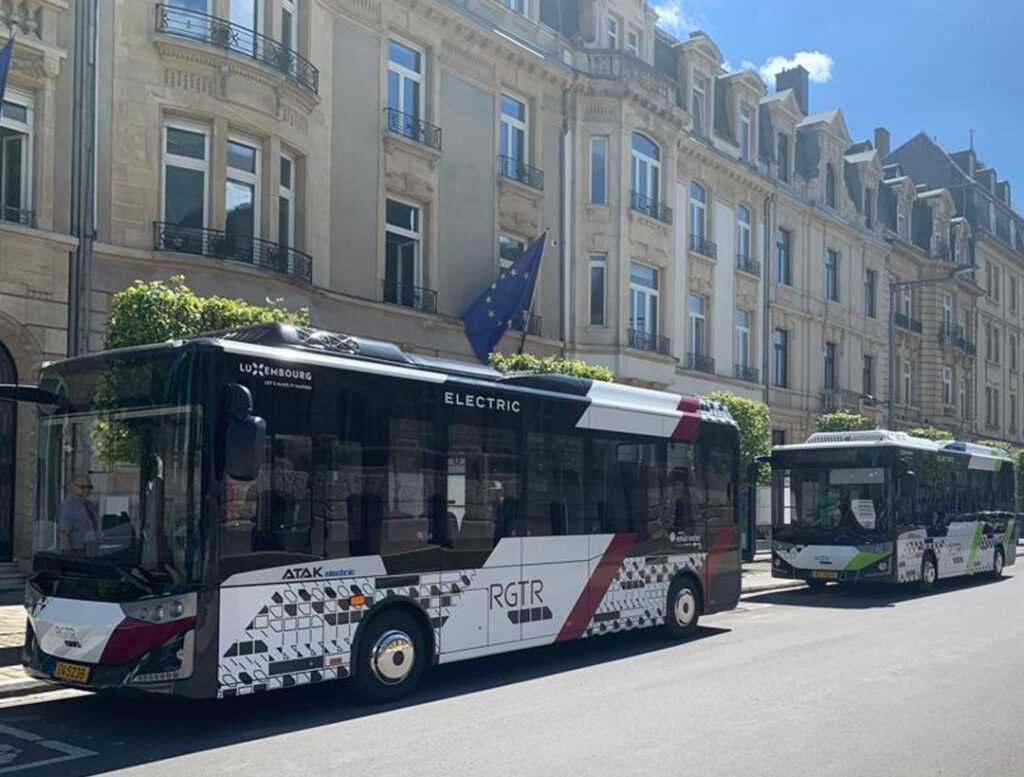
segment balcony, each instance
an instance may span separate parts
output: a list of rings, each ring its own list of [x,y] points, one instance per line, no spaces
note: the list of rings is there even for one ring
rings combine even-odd
[[[630,191],[630,198],[631,209],[644,215],[667,224],[671,224],[673,219],[673,214],[671,209],[662,202],[635,191]]]
[[[230,234],[222,230],[184,227],[164,222],[154,222],[154,250],[184,253],[215,259],[241,262],[280,274],[307,284],[312,283],[312,256],[288,246],[249,236]]]
[[[689,250],[700,255],[704,256],[713,260],[717,258],[717,245],[713,242],[705,238],[701,235],[693,234],[689,234]]]
[[[442,151],[442,132],[441,128],[428,123],[414,116],[404,113],[392,108],[386,108],[384,111],[386,126],[389,131],[438,151]]]
[[[2,221],[19,224],[24,226],[35,227],[35,216],[34,211],[7,206],[0,206],[0,221]]]
[[[420,287],[386,278],[382,280],[382,295],[385,303],[403,306],[427,313],[437,313],[437,291]]]
[[[671,342],[669,338],[663,337],[647,331],[630,328],[628,331],[628,347],[636,349],[656,353],[667,356],[671,354]]]
[[[604,49],[591,49],[583,51],[585,71],[593,78],[629,81],[654,94],[660,98],[659,102],[679,106],[677,84],[672,78],[656,69],[637,57],[626,52]]]
[[[186,8],[157,4],[156,9],[156,32],[205,43],[248,58],[282,73],[287,79],[313,94],[318,94],[319,70],[298,53],[282,43],[224,19]]]
[[[690,352],[686,354],[685,369],[697,371],[713,375],[715,371],[714,359],[699,353]]]
[[[544,175],[543,171],[522,162],[514,158],[499,154],[499,172],[502,177],[516,181],[541,191],[544,189]]]
[[[919,320],[911,318],[901,313],[895,313],[893,319],[895,326],[917,334],[921,334],[923,330],[922,324]]]
[[[944,322],[940,325],[938,335],[939,341],[950,346],[962,349],[966,354],[972,356],[976,354],[976,345],[968,340],[963,326],[949,322]]]
[[[761,264],[757,261],[750,258],[742,254],[736,254],[736,268],[739,270],[759,278],[761,274]]]
[[[752,383],[760,383],[758,368],[743,364],[734,364],[734,375],[739,380]]]
[[[841,410],[856,412],[860,412],[860,402],[863,396],[859,393],[848,389],[832,387],[834,388],[826,388],[823,394],[823,405],[825,412],[831,412]]]
[[[542,320],[540,316],[526,311],[521,311],[513,320],[511,328],[517,331],[533,336],[540,336]]]

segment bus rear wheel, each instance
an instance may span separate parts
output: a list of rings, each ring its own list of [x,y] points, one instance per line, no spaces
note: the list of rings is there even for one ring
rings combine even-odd
[[[993,568],[991,574],[992,577],[997,579],[1002,577],[1003,575],[1005,561],[1004,560],[1004,553],[1002,547],[997,546],[994,555]]]
[[[691,636],[696,629],[701,610],[701,599],[699,589],[691,577],[684,575],[675,579],[670,586],[667,598],[667,607],[665,628],[670,637],[677,640],[685,639]]]
[[[929,552],[923,556],[920,577],[918,584],[919,590],[926,592],[931,591],[934,587],[938,577],[937,567],[934,555]]]
[[[365,632],[360,636],[355,663],[356,670],[354,680],[358,695],[368,702],[383,703],[396,700],[408,694],[417,686],[425,671],[428,660],[427,640],[420,625],[413,616],[400,610],[389,610],[376,615],[365,627]]]

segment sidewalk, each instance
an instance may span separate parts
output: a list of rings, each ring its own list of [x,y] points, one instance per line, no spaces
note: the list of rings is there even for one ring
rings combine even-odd
[[[44,691],[52,687],[45,683],[29,678],[21,669],[21,651],[25,636],[25,612],[19,597],[5,597],[0,604],[0,698]],[[744,563],[742,573],[742,593],[747,594],[782,588],[789,588],[803,584],[794,581],[771,578],[770,555],[766,552],[757,554],[753,562]]]

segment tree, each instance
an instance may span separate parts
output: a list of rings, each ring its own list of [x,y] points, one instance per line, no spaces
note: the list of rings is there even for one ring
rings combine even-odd
[[[953,434],[946,430],[942,430],[932,426],[921,426],[912,428],[907,430],[908,435],[922,438],[938,442],[951,441],[955,439]]]
[[[818,417],[815,426],[815,432],[834,432],[874,430],[877,425],[873,419],[858,413],[840,410],[827,413]]]
[[[762,402],[742,397],[727,391],[716,391],[708,394],[707,399],[719,402],[727,407],[739,428],[740,436],[741,478],[744,484],[748,484],[748,470],[756,457],[771,454],[771,427],[768,407]],[[757,482],[767,482],[769,475],[768,466],[762,466],[759,470]]]
[[[109,349],[148,344],[241,326],[264,323],[279,322],[308,325],[310,320],[308,309],[302,308],[293,312],[281,307],[281,301],[267,298],[264,306],[254,305],[239,299],[232,299],[218,296],[201,297],[185,285],[185,276],[177,275],[169,278],[167,282],[155,281],[148,283],[138,280],[112,297],[110,316],[106,326],[105,347]]]
[[[490,354],[490,363],[494,368],[503,373],[521,372],[542,373],[554,373],[607,382],[613,382],[613,374],[607,367],[591,364],[578,360],[569,360],[551,356],[540,357],[530,354],[504,354],[497,352]]]

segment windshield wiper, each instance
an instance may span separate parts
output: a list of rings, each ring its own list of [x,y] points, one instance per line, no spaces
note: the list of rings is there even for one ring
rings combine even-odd
[[[37,559],[41,557],[45,560],[55,562],[63,571],[72,570],[94,572],[98,568],[108,569],[114,571],[118,579],[147,594],[155,594],[154,584],[148,579],[141,580],[128,572],[114,562],[95,558],[70,558],[61,554],[43,551],[36,554]]]

